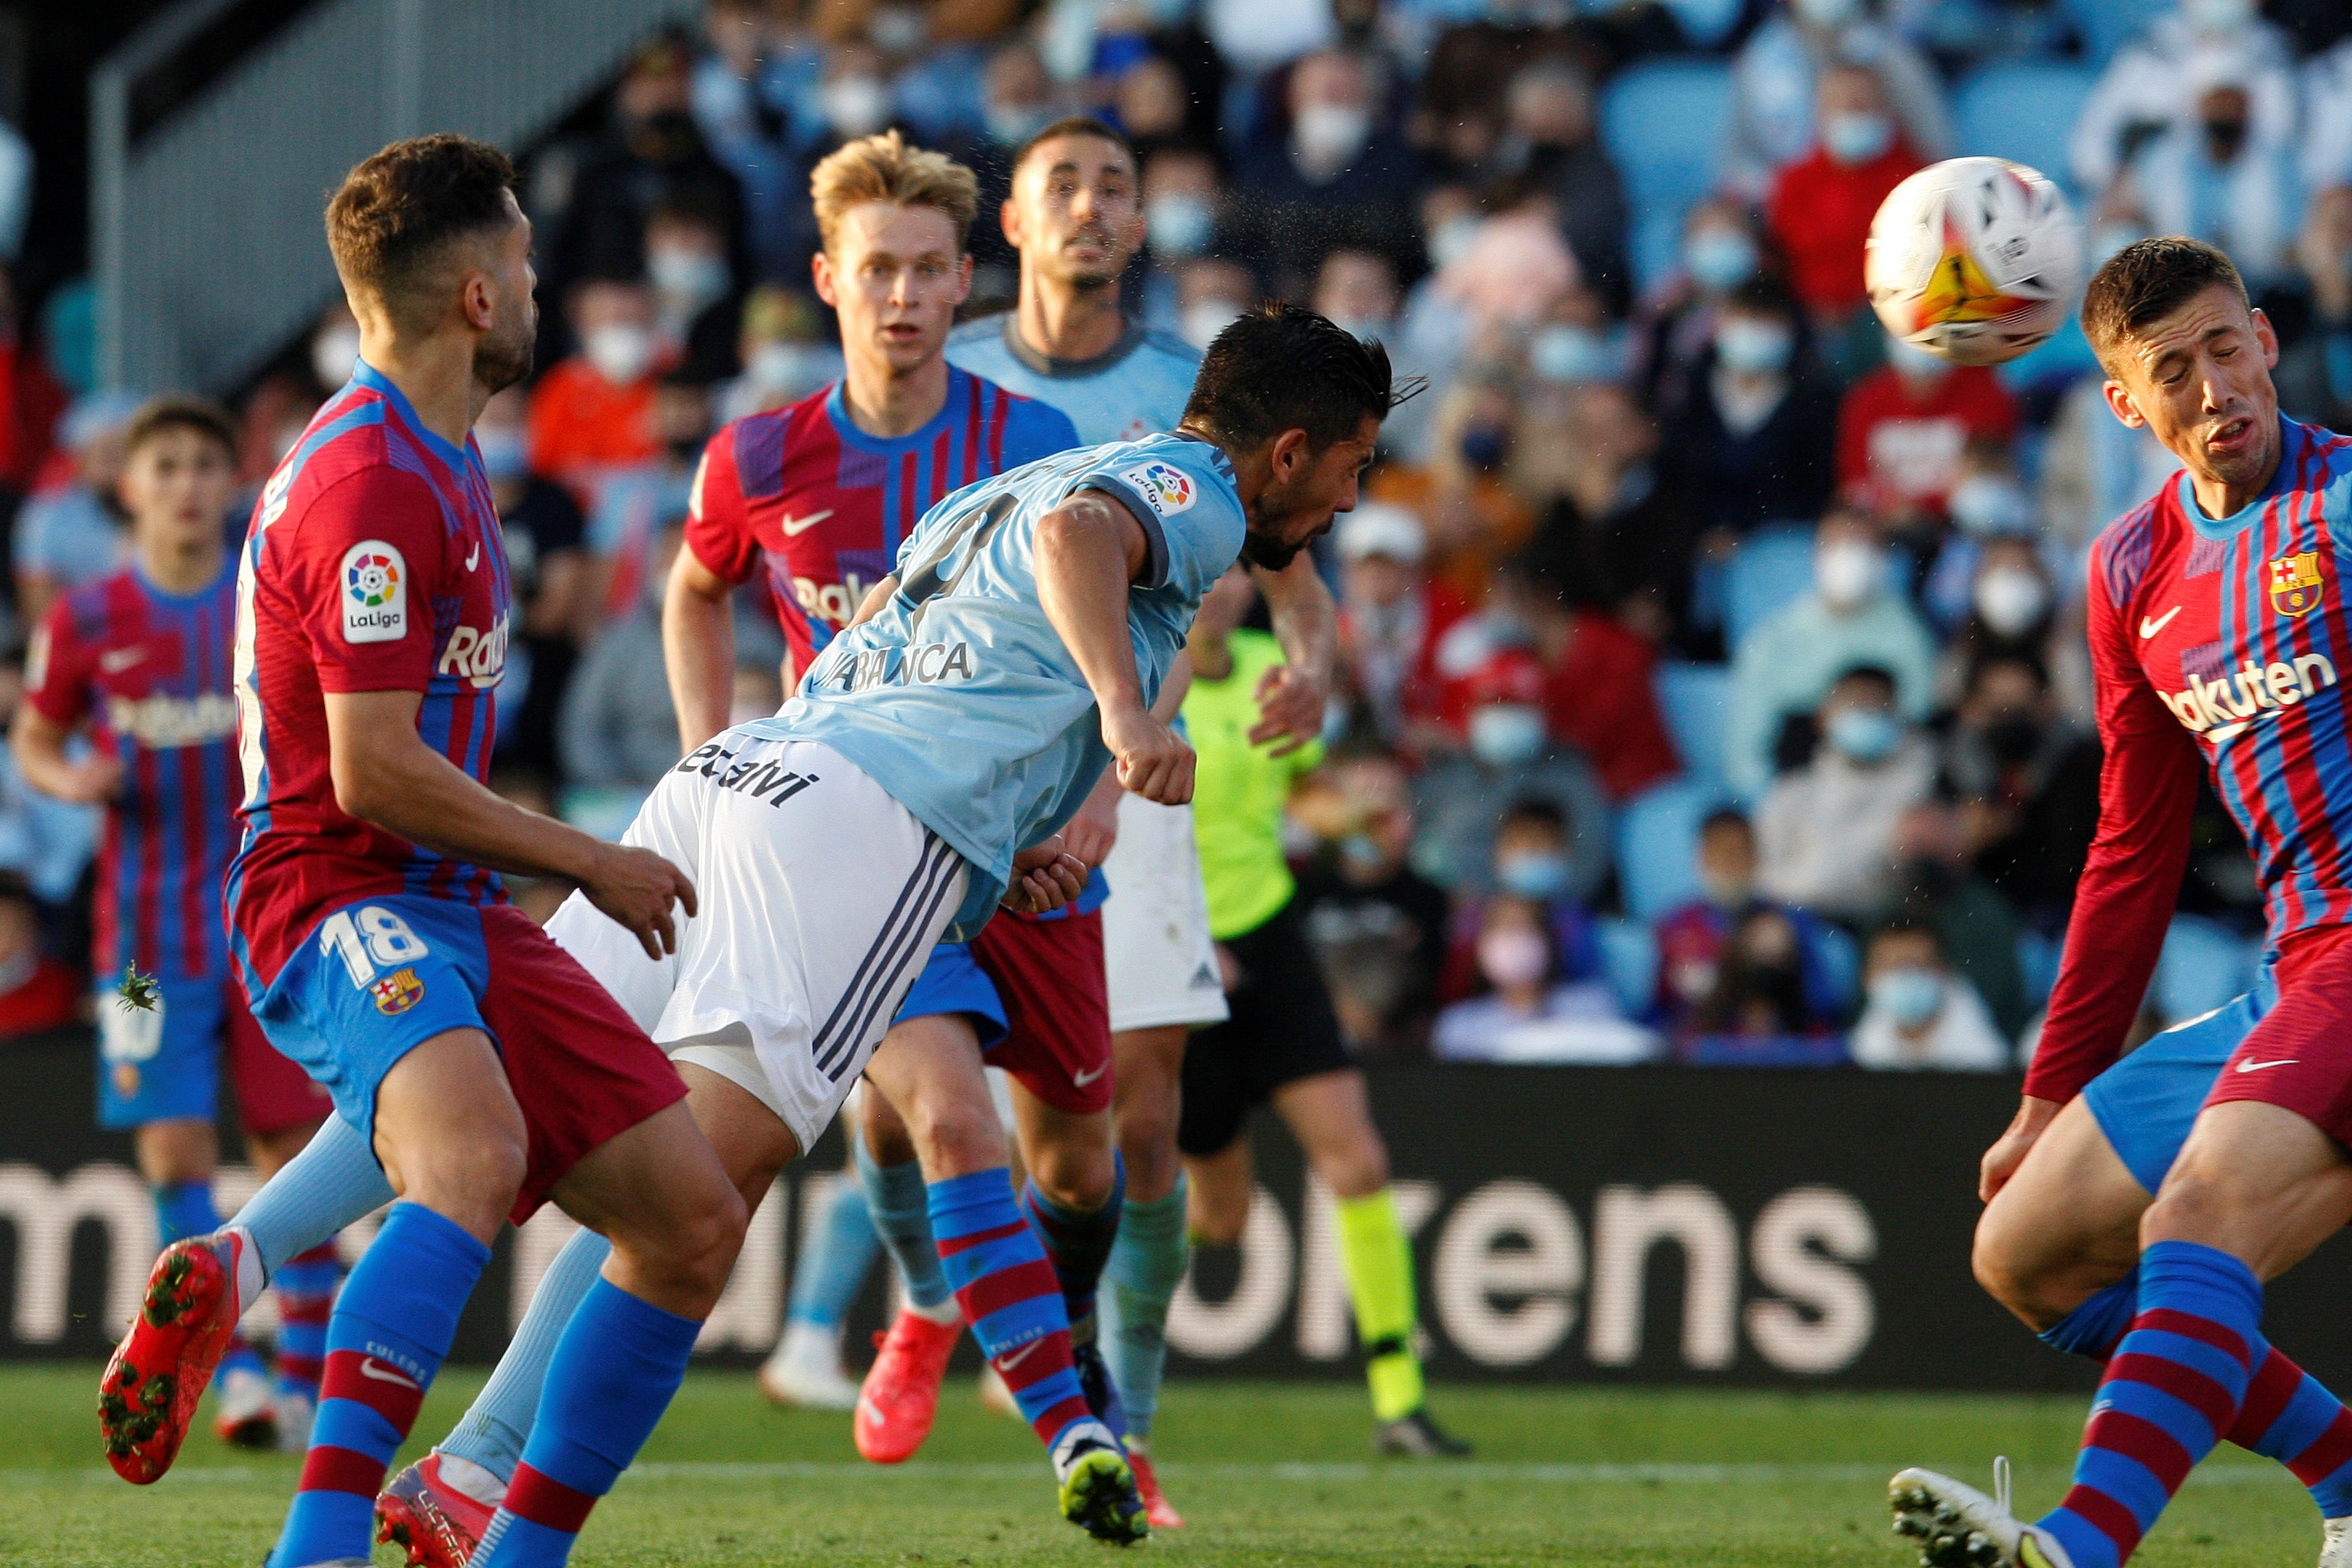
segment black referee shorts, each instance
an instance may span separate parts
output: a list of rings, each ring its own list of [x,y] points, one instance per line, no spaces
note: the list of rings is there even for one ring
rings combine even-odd
[[[1182,1067],[1182,1101],[1177,1142],[1183,1152],[1198,1157],[1214,1154],[1229,1147],[1244,1130],[1248,1114],[1282,1085],[1310,1076],[1357,1066],[1344,1040],[1318,968],[1302,929],[1294,900],[1260,925],[1223,943],[1239,964],[1238,984],[1227,998],[1232,1015],[1226,1021],[1195,1032],[1189,1038]]]

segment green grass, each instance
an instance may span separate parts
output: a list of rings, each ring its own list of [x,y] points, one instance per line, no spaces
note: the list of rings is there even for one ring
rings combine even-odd
[[[1996,1451],[2016,1461],[2021,1507],[2045,1508],[2060,1495],[2084,1409],[2080,1399],[1454,1388],[1437,1390],[1433,1407],[1480,1447],[1470,1464],[1373,1462],[1361,1394],[1348,1387],[1192,1384],[1170,1392],[1158,1444],[1165,1483],[1192,1523],[1139,1550],[1205,1568],[1332,1563],[1492,1568],[1518,1564],[1905,1566],[1883,1507],[1885,1477],[1909,1462],[1944,1468],[1984,1484]],[[845,1416],[770,1410],[740,1374],[701,1373],[692,1378],[635,1473],[592,1521],[575,1561],[584,1568],[672,1565],[1105,1563],[1105,1552],[1055,1517],[1045,1464],[1025,1430],[980,1408],[961,1379],[920,1460],[891,1471],[856,1461]],[[294,1477],[294,1461],[227,1450],[199,1433],[166,1481],[145,1490],[121,1485],[100,1462],[91,1412],[96,1368],[47,1367],[0,1371],[0,1564],[252,1567],[270,1542]],[[2155,1568],[2282,1568],[2312,1561],[2319,1536],[2309,1499],[2275,1468],[2230,1449],[2200,1471],[2137,1561]],[[419,1435],[441,1433],[478,1378],[453,1372],[427,1402]]]

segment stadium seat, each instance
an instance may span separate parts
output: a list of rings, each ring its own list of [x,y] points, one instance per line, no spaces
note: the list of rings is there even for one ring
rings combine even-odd
[[[1685,777],[1698,784],[1720,790],[1724,778],[1726,710],[1730,678],[1725,666],[1668,660],[1658,665],[1655,679],[1656,700],[1681,761]]]
[[[2177,9],[2175,0],[2062,0],[2062,8],[2083,34],[2092,61],[2103,65],[2114,53],[2158,18]]]
[[[2017,960],[2027,999],[2036,1010],[2046,1005],[2056,976],[2061,949],[2060,943],[2040,932],[2029,929],[2020,931],[2016,940]]]
[[[1654,935],[1650,927],[1641,921],[1616,917],[1603,917],[1596,921],[1597,937],[1606,980],[1629,1016],[1639,1018],[1647,1012],[1653,1001],[1656,977],[1657,949]]]
[[[2065,184],[2068,138],[2095,78],[2086,68],[2056,62],[2023,62],[1993,66],[1970,77],[1954,97],[1956,144],[1961,153],[1997,156],[2032,166]]]
[[[1863,962],[1861,949],[1854,936],[1842,926],[1824,921],[1819,924],[1814,953],[1836,994],[1850,1006],[1861,999]]]
[[[1744,539],[1731,561],[1726,575],[1724,614],[1726,641],[1734,651],[1763,621],[1809,591],[1812,578],[1813,533],[1811,528],[1786,524],[1760,528]]]
[[[1624,910],[1635,921],[1649,922],[1703,892],[1696,861],[1699,825],[1722,798],[1718,791],[1686,779],[1673,779],[1654,786],[1622,807],[1616,826],[1620,885]]]
[[[2252,985],[2260,942],[2238,936],[2219,921],[2193,914],[2179,914],[2170,924],[2158,966],[2153,989],[2158,1008],[2168,1025],[2198,1017],[2222,1005]]]
[[[1602,134],[1608,152],[1623,178],[1634,224],[1631,249],[1635,285],[1646,289],[1672,267],[1685,210],[1715,188],[1726,134],[1730,92],[1729,68],[1724,61],[1665,59],[1633,67],[1615,79],[1604,92],[1601,108]]]

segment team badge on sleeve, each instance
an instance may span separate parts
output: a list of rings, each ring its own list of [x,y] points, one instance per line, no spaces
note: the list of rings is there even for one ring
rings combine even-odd
[[[1180,468],[1162,461],[1151,461],[1120,472],[1118,478],[1133,488],[1160,516],[1166,519],[1189,510],[1198,498],[1194,481]]]
[[[353,545],[343,556],[340,576],[344,640],[355,644],[402,640],[407,634],[406,604],[407,570],[401,551],[386,542],[370,540]]]
[[[2290,617],[2300,617],[2318,606],[2326,586],[2318,552],[2313,551],[2274,559],[2270,563],[2270,596],[2275,611]]]

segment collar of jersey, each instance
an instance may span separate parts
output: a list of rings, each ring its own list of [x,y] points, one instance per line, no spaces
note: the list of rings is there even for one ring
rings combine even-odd
[[[126,566],[146,595],[168,604],[194,605],[221,589],[224,579],[234,577],[238,570],[238,552],[233,549],[226,552],[222,567],[213,579],[202,587],[185,594],[176,594],[162,588],[150,578],[134,554]]]
[[[1031,347],[1019,333],[1017,310],[1004,313],[1001,335],[1008,353],[1019,363],[1034,373],[1049,378],[1081,378],[1097,374],[1115,367],[1141,342],[1148,330],[1139,320],[1129,319],[1119,338],[1104,353],[1083,359],[1064,359],[1045,354]]]
[[[2188,470],[2184,467],[2174,482],[2182,510],[2195,530],[2203,537],[2219,540],[2233,536],[2252,523],[2265,507],[2286,489],[2296,468],[2301,434],[2295,423],[2280,414],[2282,441],[2278,464],[2271,481],[2258,496],[2228,517],[2217,520],[2207,516],[2197,500]]]
[[[873,436],[857,426],[845,406],[845,376],[835,381],[825,395],[824,409],[843,443],[866,452],[896,456],[933,439],[955,419],[963,416],[969,376],[950,365],[947,395],[939,413],[917,429],[902,437],[886,437]]]
[[[448,442],[424,423],[404,394],[387,377],[362,360],[356,363],[352,382],[373,391],[393,406],[405,426],[455,474],[463,468],[464,449]]]

